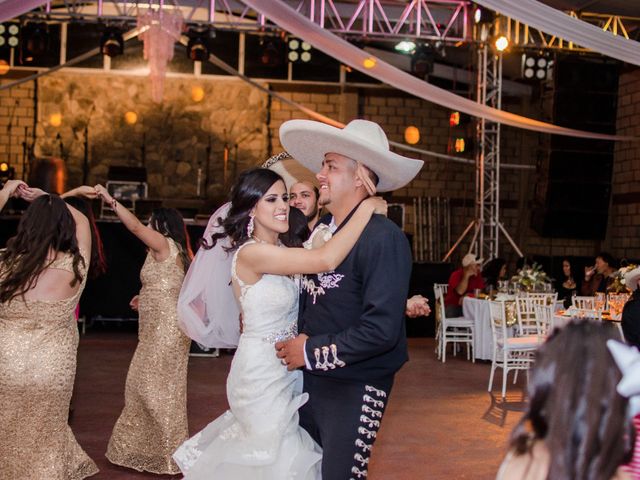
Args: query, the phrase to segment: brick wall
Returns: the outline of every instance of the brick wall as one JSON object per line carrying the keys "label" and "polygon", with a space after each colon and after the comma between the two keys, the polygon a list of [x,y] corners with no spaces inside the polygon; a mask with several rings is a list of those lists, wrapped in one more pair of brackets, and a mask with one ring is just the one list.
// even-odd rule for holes
{"label": "brick wall", "polygon": [[[606,244],[613,254],[621,258],[640,259],[640,142],[618,142],[615,147],[615,156],[612,187],[612,198]],[[635,70],[622,73],[619,82],[617,132],[620,135],[640,137],[640,68]]]}
{"label": "brick wall", "polygon": [[[22,144],[25,140],[25,127],[27,131],[27,143],[31,144],[34,127],[34,111],[35,107],[34,92],[34,82],[28,82],[14,88],[0,91],[0,161],[7,161],[15,170],[16,178],[22,178],[23,148]],[[14,80],[3,79],[0,83],[2,85]]]}

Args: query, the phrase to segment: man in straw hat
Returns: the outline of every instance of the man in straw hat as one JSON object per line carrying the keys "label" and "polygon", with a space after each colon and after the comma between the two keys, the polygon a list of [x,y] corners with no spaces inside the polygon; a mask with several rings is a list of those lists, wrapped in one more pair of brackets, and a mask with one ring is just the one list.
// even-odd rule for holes
{"label": "man in straw hat", "polygon": [[[300,411],[300,423],[323,448],[323,479],[335,480],[366,477],[370,454],[389,396],[395,374],[408,359],[404,317],[412,261],[408,242],[402,231],[384,216],[374,215],[346,260],[335,271],[304,277],[299,320],[299,336],[289,341],[276,343],[277,355],[289,369],[304,368],[304,387],[311,399]],[[378,124],[363,120],[354,120],[343,129],[308,120],[290,120],[280,128],[280,142],[292,156],[317,175],[320,185],[319,203],[330,212],[329,229],[334,233],[344,225],[362,200],[375,193],[395,190],[409,183],[421,169],[424,162],[403,157],[390,151],[387,137]]]}

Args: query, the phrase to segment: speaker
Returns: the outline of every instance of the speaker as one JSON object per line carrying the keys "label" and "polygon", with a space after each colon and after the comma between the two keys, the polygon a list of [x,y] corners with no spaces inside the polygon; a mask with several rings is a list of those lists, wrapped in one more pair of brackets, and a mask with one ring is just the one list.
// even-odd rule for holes
{"label": "speaker", "polygon": [[[585,239],[602,239],[606,236],[614,154],[614,145],[612,141],[594,140],[552,135],[545,151],[540,152],[532,226],[541,236]],[[619,64],[606,60],[570,56],[557,58],[554,75],[552,115],[553,123],[567,127],[601,133],[616,134],[616,125]]]}

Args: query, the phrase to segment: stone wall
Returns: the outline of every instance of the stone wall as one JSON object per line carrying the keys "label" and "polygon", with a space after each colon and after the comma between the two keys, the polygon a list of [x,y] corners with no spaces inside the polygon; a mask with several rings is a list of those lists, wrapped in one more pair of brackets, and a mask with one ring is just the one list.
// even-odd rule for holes
{"label": "stone wall", "polygon": [[[230,147],[230,160],[228,164],[228,177],[230,182],[234,172],[244,170],[266,157],[267,141],[266,121],[268,100],[266,95],[240,81],[181,78],[166,78],[164,102],[158,105],[150,99],[148,79],[141,77],[99,74],[77,74],[59,73],[42,78],[39,85],[39,119],[35,152],[37,157],[59,156],[66,162],[70,187],[81,183],[84,152],[84,128],[89,120],[89,170],[88,183],[105,182],[109,165],[143,166],[147,168],[150,197],[194,197],[196,193],[197,169],[205,169],[207,148],[211,144],[209,196],[224,196],[222,157],[225,143]],[[125,116],[128,111],[138,116],[135,124],[126,123]],[[51,123],[52,115],[61,115],[62,121],[60,127]],[[191,94],[194,87],[202,89],[202,99]],[[238,162],[235,166],[236,143]]]}
{"label": "stone wall", "polygon": [[[16,87],[0,91],[0,161],[7,161],[15,171],[16,178],[22,178],[23,160],[23,141],[30,145],[32,141],[35,122],[35,109],[34,82],[27,82]],[[8,83],[13,80],[0,80],[0,86]]]}

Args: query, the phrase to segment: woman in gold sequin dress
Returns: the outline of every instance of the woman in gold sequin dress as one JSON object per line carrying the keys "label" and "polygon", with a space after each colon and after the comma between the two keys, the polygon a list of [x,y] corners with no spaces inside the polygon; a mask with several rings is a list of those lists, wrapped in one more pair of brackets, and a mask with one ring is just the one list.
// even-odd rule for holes
{"label": "woman in gold sequin dress", "polygon": [[0,424],[0,479],[17,479],[78,480],[97,473],[98,469],[77,442],[67,422],[75,374],[78,332],[73,313],[85,285],[87,268],[91,250],[91,236],[87,218],[55,195],[43,195],[40,190],[25,187],[20,188],[20,196],[34,201],[22,217],[16,233],[0,256]]}
{"label": "woman in gold sequin dress", "polygon": [[132,299],[132,306],[137,306],[139,313],[139,342],[129,368],[125,389],[125,406],[114,428],[108,446],[106,456],[112,463],[137,470],[161,474],[179,474],[179,469],[171,457],[172,453],[188,436],[186,393],[187,381],[187,368],[190,339],[179,330],[177,320],[177,300],[185,273],[189,265],[191,255],[185,226],[181,216],[176,210],[163,208],[154,210],[148,226],[144,226],[135,216],[111,197],[104,187],[98,185],[95,190],[113,209],[125,226],[150,249],[140,275],[142,286],[139,296]]}

